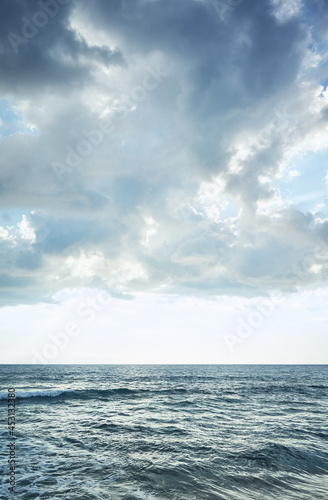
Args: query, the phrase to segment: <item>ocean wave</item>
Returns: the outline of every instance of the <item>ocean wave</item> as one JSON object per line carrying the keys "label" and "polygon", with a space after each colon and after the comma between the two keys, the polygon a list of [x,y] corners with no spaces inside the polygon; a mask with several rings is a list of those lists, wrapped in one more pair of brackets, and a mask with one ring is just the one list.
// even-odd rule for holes
{"label": "ocean wave", "polygon": [[[317,394],[318,391],[327,391],[328,387],[327,385],[310,385],[305,383],[303,384],[283,384],[279,383],[275,384],[267,384],[263,383],[249,386],[246,388],[247,394],[268,394],[272,393],[277,394],[282,393],[294,393],[306,395],[310,395]],[[240,392],[242,392],[243,388],[240,388]]]}
{"label": "ocean wave", "polygon": [[[16,398],[21,398],[21,399],[37,397],[57,397],[69,391],[51,390],[26,391],[21,391],[17,390],[14,394],[15,394]],[[0,395],[0,400],[3,400],[8,398],[8,393],[6,392],[1,392]]]}
{"label": "ocean wave", "polygon": [[[179,405],[192,405],[196,402],[190,398],[194,396],[201,395],[211,396],[214,402],[220,399],[221,402],[230,404],[239,402],[251,395],[295,393],[301,394],[314,395],[318,391],[323,391],[327,389],[327,386],[321,385],[305,385],[289,386],[285,384],[268,384],[264,385],[254,385],[245,390],[237,388],[233,390],[229,389],[223,389],[219,392],[214,388],[208,389],[196,387],[189,388],[183,387],[171,387],[160,388],[156,387],[148,388],[130,388],[126,387],[104,388],[74,389],[39,389],[23,390],[17,389],[15,393],[17,399],[23,399],[60,398],[88,400],[95,399],[106,400],[109,398],[118,397],[137,398],[159,396],[182,396]],[[8,393],[4,391],[0,391],[0,402],[4,402],[8,397]],[[168,402],[173,405],[178,404],[175,398]],[[300,400],[297,404],[303,404]],[[311,404],[310,400],[305,404]]]}
{"label": "ocean wave", "polygon": [[276,443],[270,443],[266,447],[250,450],[240,454],[233,458],[249,464],[253,463],[254,465],[276,470],[290,470],[315,474],[326,474],[328,470],[328,454],[322,453],[316,453],[303,449],[284,445]]}
{"label": "ocean wave", "polygon": [[[119,396],[136,397],[148,395],[177,395],[184,394],[205,393],[205,391],[189,391],[183,388],[165,389],[131,389],[122,387],[124,388],[102,389],[84,389],[42,390],[24,391],[16,390],[15,394],[16,399],[39,398],[58,398],[60,397],[65,398],[84,399],[82,400],[97,398],[103,398],[107,399],[108,397]],[[8,398],[8,392],[0,392],[0,400],[4,400]]]}

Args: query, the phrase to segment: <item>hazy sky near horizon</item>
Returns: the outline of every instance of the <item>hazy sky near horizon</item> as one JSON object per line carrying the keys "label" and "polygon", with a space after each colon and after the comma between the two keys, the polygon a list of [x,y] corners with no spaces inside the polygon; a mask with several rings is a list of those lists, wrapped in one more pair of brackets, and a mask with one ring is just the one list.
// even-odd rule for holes
{"label": "hazy sky near horizon", "polygon": [[328,231],[328,10],[324,0],[71,0],[2,0],[0,8],[0,280],[1,362],[118,363],[327,363]]}

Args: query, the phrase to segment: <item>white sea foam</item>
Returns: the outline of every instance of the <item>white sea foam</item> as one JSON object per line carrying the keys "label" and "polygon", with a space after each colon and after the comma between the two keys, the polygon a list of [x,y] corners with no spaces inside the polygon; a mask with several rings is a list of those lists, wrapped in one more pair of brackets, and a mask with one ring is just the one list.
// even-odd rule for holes
{"label": "white sea foam", "polygon": [[[72,392],[70,391],[64,390],[66,391],[54,390],[48,390],[26,391],[21,391],[17,390],[15,393],[16,398],[22,398],[43,397],[56,397],[68,392]],[[1,391],[3,392],[0,392],[0,400],[7,399],[9,393]]]}
{"label": "white sea foam", "polygon": [[139,489],[135,492],[133,492],[133,495],[137,498],[135,499],[146,500],[155,500],[153,495],[140,491],[140,489]]}

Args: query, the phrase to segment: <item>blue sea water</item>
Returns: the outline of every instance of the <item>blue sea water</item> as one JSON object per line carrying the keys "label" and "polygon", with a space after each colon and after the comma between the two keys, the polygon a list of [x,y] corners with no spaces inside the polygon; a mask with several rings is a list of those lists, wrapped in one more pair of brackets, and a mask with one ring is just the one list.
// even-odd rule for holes
{"label": "blue sea water", "polygon": [[[133,365],[1,365],[0,373],[1,498],[38,499],[210,500],[328,499],[328,366],[320,366]],[[7,390],[10,386],[16,388],[16,438],[17,482],[15,494],[8,494],[8,469]]]}

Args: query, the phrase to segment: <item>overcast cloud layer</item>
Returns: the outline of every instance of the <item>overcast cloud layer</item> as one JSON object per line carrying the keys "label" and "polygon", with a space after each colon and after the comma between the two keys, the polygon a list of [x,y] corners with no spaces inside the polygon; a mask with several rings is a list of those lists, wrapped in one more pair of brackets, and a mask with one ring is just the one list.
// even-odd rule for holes
{"label": "overcast cloud layer", "polygon": [[2,306],[52,300],[53,295],[66,288],[95,287],[126,298],[138,291],[170,293],[209,297],[224,294],[245,296],[264,295],[277,288],[286,291],[325,286],[328,277],[327,152],[328,122],[328,19],[324,0],[291,1],[247,0],[226,2],[201,0],[66,0],[38,3],[31,0],[2,0],[0,20],[0,145],[1,149],[0,184],[0,278]]}

